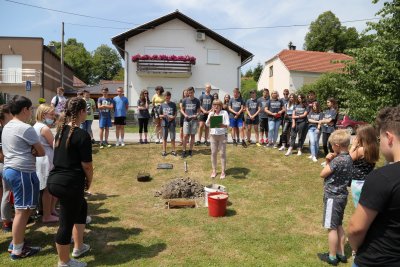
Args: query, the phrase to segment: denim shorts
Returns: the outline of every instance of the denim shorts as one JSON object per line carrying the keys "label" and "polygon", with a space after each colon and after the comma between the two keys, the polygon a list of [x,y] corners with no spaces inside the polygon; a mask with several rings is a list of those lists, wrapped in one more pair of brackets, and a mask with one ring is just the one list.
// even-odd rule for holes
{"label": "denim shorts", "polygon": [[99,128],[108,128],[112,127],[111,118],[109,117],[100,117],[99,122]]}
{"label": "denim shorts", "polygon": [[239,128],[243,127],[243,122],[242,118],[234,119],[236,118],[230,118],[230,127],[235,128]]}
{"label": "denim shorts", "polygon": [[186,135],[195,135],[197,133],[198,125],[198,121],[196,120],[193,120],[189,121],[184,121],[183,129],[183,133]]}
{"label": "denim shorts", "polygon": [[39,180],[35,172],[27,173],[29,172],[23,172],[10,168],[6,168],[3,173],[5,182],[9,185],[14,196],[14,205],[16,209],[35,209],[38,203],[39,197]]}

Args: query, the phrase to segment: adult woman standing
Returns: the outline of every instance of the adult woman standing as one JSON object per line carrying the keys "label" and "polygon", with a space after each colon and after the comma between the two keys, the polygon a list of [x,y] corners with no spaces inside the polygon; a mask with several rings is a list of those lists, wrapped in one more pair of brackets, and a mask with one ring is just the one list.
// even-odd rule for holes
{"label": "adult woman standing", "polygon": [[[148,123],[150,118],[149,109],[150,100],[149,99],[147,90],[143,89],[140,94],[140,96],[137,103],[138,109],[138,113],[139,131],[140,141],[139,139],[140,144],[146,144],[148,143],[147,139],[148,129]],[[142,135],[144,133],[144,140]]]}
{"label": "adult woman standing", "polygon": [[327,103],[327,110],[324,111],[324,116],[320,123],[321,123],[322,136],[323,148],[326,156],[329,152],[333,152],[332,147],[330,143],[328,145],[328,140],[331,133],[335,131],[335,125],[338,113],[338,108],[337,103],[335,99],[331,97],[332,98],[328,98]]}
{"label": "adult woman standing", "polygon": [[267,104],[265,108],[265,111],[268,115],[268,130],[269,128],[268,135],[269,143],[265,146],[268,147],[272,147],[277,148],[278,146],[278,141],[279,127],[281,123],[281,116],[283,112],[284,114],[284,106],[283,102],[279,99],[279,96],[277,91],[273,90],[271,93],[271,97]]}
{"label": "adult woman standing", "polygon": [[224,179],[226,175],[225,173],[226,167],[226,145],[227,137],[226,139],[227,128],[229,125],[229,117],[228,113],[224,110],[222,110],[223,105],[220,100],[215,100],[213,103],[213,108],[208,117],[206,123],[206,125],[210,126],[212,117],[217,116],[222,116],[222,122],[215,128],[210,128],[211,153],[212,171],[211,178],[216,178],[216,173],[217,157],[218,151],[221,151],[221,168],[222,168],[221,172],[220,179]]}
{"label": "adult woman standing", "polygon": [[157,137],[156,143],[159,144],[161,143],[161,119],[159,116],[159,109],[161,104],[164,103],[165,99],[163,94],[164,92],[164,90],[162,86],[157,86],[155,89],[156,93],[152,98],[151,102],[152,102],[154,114],[154,122],[156,129],[155,128],[156,134],[156,139]]}
{"label": "adult woman standing", "polygon": [[282,145],[280,149],[279,147],[279,151],[283,151],[286,149],[286,145],[289,144],[292,127],[292,118],[293,112],[296,102],[296,95],[292,93],[291,93],[288,98],[289,98],[288,102],[286,103],[284,107],[285,113],[283,124],[282,137]]}
{"label": "adult woman standing", "polygon": [[320,119],[321,121],[323,115],[320,111],[320,107],[318,102],[314,101],[312,104],[310,112],[308,114],[308,132],[310,143],[310,150],[311,154],[309,158],[314,162],[317,162],[317,160],[319,149],[320,129],[321,125],[320,124]]}
{"label": "adult woman standing", "polygon": [[59,258],[58,266],[86,266],[86,263],[71,259],[69,255],[71,238],[71,233],[75,242],[72,257],[78,257],[89,251],[90,246],[83,243],[83,235],[85,227],[87,212],[87,205],[84,195],[84,191],[90,188],[93,176],[92,153],[91,142],[89,134],[85,131],[79,128],[80,123],[86,120],[86,104],[84,100],[79,98],[72,98],[67,101],[64,117],[62,120],[62,125],[58,127],[55,139],[54,164],[54,168],[50,173],[48,180],[48,188],[50,193],[60,199],[60,226],[56,235],[56,245]]}
{"label": "adult woman standing", "polygon": [[287,156],[291,155],[293,148],[295,144],[296,137],[298,136],[298,145],[297,150],[298,150],[297,154],[298,156],[302,155],[302,151],[304,140],[304,136],[307,132],[307,118],[306,118],[308,113],[307,104],[305,101],[305,97],[304,94],[299,94],[297,97],[297,104],[295,105],[292,117],[292,129],[290,146],[285,156]]}
{"label": "adult woman standing", "polygon": [[36,172],[39,179],[40,185],[40,189],[42,193],[42,209],[43,213],[42,222],[45,223],[58,222],[59,218],[51,214],[54,213],[57,200],[49,193],[47,186],[47,180],[50,172],[53,167],[53,162],[54,152],[53,147],[54,137],[49,127],[53,126],[55,119],[55,112],[54,108],[50,106],[45,104],[41,104],[37,109],[36,114],[36,122],[34,126],[33,126],[38,136],[41,143],[45,150],[45,157],[38,157],[36,160]]}

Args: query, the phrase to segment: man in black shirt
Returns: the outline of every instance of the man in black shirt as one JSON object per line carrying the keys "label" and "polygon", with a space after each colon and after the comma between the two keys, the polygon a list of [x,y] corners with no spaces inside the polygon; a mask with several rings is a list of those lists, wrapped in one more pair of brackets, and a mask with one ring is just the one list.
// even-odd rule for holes
{"label": "man in black shirt", "polygon": [[387,161],[393,163],[371,172],[367,177],[361,194],[359,203],[350,221],[348,231],[351,246],[356,253],[355,261],[353,266],[400,266],[400,156],[400,107],[395,107],[391,108],[385,108],[379,112],[376,122],[380,135],[380,150]]}

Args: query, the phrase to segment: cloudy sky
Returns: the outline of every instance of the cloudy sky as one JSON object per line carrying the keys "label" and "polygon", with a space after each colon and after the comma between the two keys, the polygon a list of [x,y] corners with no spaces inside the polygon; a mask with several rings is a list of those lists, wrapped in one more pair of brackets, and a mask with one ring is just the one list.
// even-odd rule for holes
{"label": "cloudy sky", "polygon": [[[298,49],[302,49],[305,35],[308,30],[308,26],[275,27],[278,26],[307,25],[318,17],[323,12],[330,10],[343,22],[348,21],[375,18],[377,12],[383,5],[382,0],[376,4],[372,4],[371,0],[252,0],[153,0],[139,1],[117,0],[87,0],[83,1],[73,0],[56,1],[52,0],[0,0],[0,36],[22,36],[43,37],[46,45],[52,40],[61,41],[61,22],[65,21],[65,41],[69,38],[75,38],[84,43],[87,50],[92,51],[102,44],[112,46],[110,38],[129,29],[133,28],[179,9],[183,13],[202,24],[210,28],[253,53],[255,57],[245,68],[254,67],[258,61],[262,63],[286,47],[291,40]],[[355,26],[359,32],[366,28],[365,21],[342,24],[348,27]],[[32,7],[26,5],[33,5],[56,10],[83,15],[79,16]]]}

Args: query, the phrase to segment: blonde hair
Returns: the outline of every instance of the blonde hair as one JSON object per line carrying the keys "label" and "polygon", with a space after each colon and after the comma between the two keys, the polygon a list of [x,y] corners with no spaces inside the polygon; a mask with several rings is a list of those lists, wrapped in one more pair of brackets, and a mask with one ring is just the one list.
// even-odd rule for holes
{"label": "blonde hair", "polygon": [[54,108],[47,104],[42,104],[40,105],[39,105],[36,111],[36,121],[39,122],[43,121],[43,119],[44,115],[50,113],[48,112],[54,111]]}
{"label": "blonde hair", "polygon": [[221,108],[222,110],[223,105],[222,101],[218,99],[216,101],[215,99],[212,103],[212,105],[219,105]]}
{"label": "blonde hair", "polygon": [[328,140],[329,142],[332,146],[336,144],[343,148],[347,148],[349,146],[351,137],[349,133],[345,129],[341,129],[333,132],[330,136]]}

